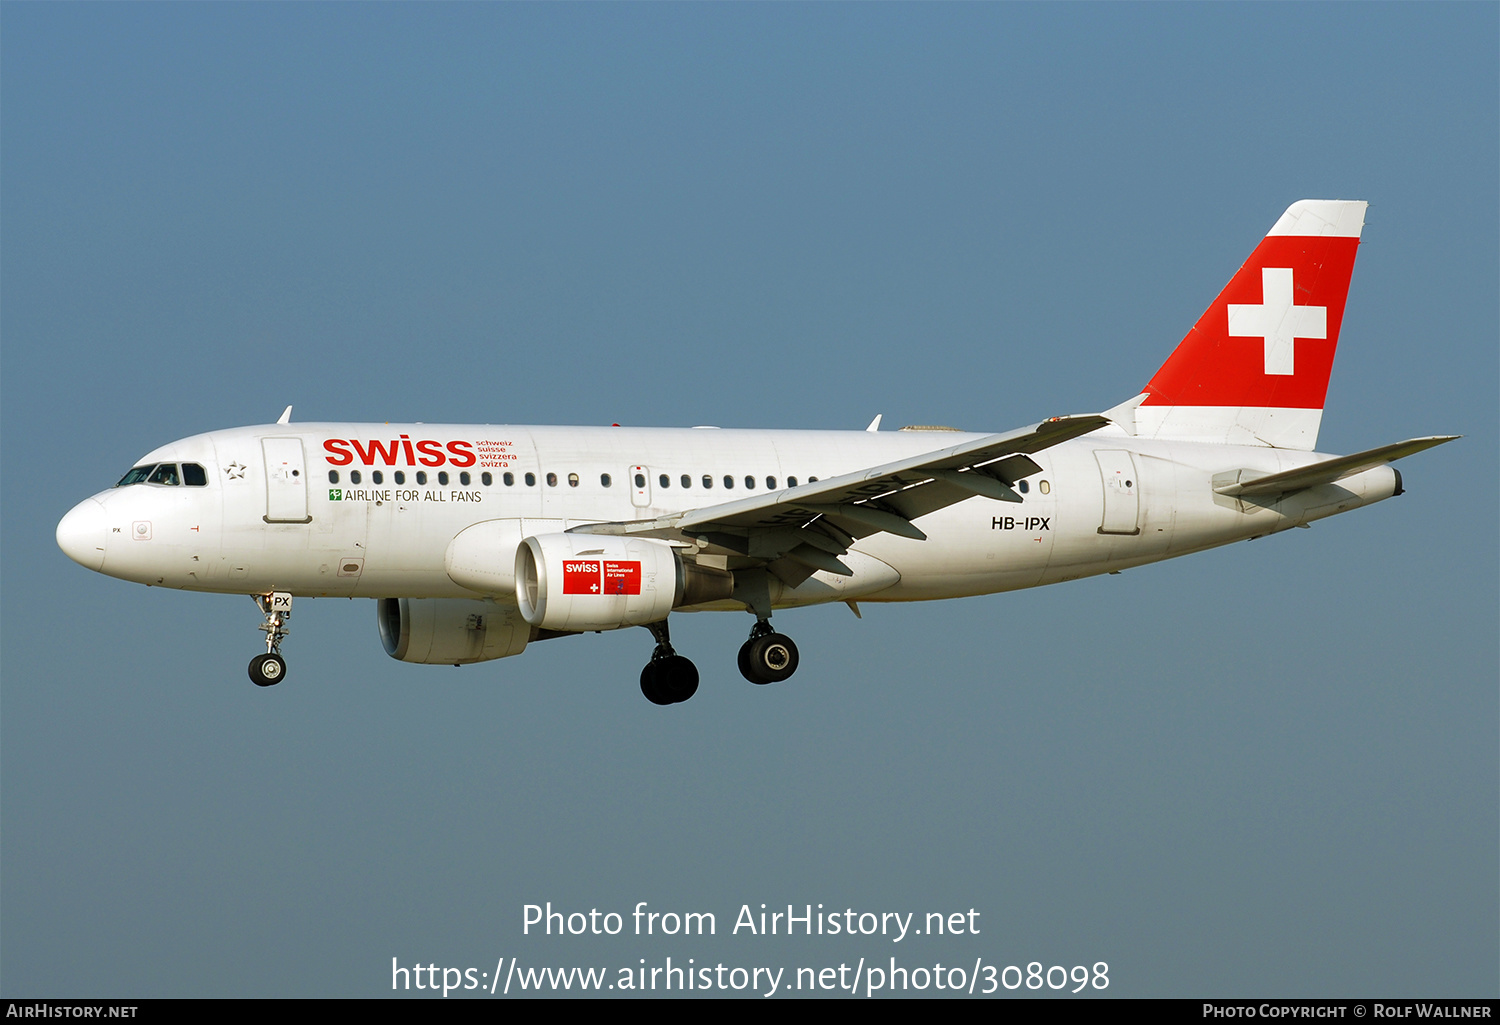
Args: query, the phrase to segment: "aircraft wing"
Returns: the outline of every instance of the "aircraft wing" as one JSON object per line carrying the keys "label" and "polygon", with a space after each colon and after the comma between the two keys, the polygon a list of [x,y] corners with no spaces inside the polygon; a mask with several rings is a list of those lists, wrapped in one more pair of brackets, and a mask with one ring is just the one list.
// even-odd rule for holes
{"label": "aircraft wing", "polygon": [[1020,503],[1012,484],[1042,469],[1029,455],[1096,430],[1111,422],[1100,414],[1054,418],[1032,426],[843,475],[751,497],[647,520],[591,524],[574,527],[571,532],[655,537],[705,543],[717,552],[765,562],[781,579],[797,583],[819,569],[846,576],[852,573],[838,558],[858,538],[883,531],[922,541],[927,537],[912,521],[924,515],[975,496]]}
{"label": "aircraft wing", "polygon": [[1230,475],[1232,479],[1214,480],[1214,492],[1228,496],[1263,496],[1287,493],[1331,483],[1382,464],[1455,440],[1459,436],[1434,436],[1408,440],[1350,455],[1322,461],[1303,467],[1268,475],[1252,476],[1245,470]]}

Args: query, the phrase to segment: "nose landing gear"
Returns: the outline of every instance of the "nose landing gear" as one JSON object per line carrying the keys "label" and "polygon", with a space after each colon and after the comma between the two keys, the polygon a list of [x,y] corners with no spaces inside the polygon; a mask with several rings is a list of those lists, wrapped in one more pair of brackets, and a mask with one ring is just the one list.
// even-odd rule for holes
{"label": "nose landing gear", "polygon": [[279,652],[281,642],[290,632],[286,624],[291,614],[292,594],[284,592],[274,592],[269,595],[251,595],[265,616],[265,622],[258,628],[266,633],[267,652],[252,659],[249,664],[248,671],[251,681],[258,686],[267,687],[277,684],[284,678],[287,671],[286,661]]}
{"label": "nose landing gear", "polygon": [[667,621],[646,625],[658,642],[650,661],[641,671],[640,684],[642,692],[647,699],[658,705],[665,705],[688,700],[696,693],[699,683],[699,674],[693,662],[675,652],[670,642]]}

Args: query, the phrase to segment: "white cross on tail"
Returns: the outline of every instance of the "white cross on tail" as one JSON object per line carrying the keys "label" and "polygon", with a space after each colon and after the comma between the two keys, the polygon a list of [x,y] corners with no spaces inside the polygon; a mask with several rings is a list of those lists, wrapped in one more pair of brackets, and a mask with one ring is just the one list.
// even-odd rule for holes
{"label": "white cross on tail", "polygon": [[1326,306],[1293,306],[1293,270],[1289,268],[1262,268],[1263,305],[1228,304],[1228,335],[1246,337],[1256,336],[1264,338],[1264,374],[1288,376],[1294,374],[1294,338],[1327,339]]}

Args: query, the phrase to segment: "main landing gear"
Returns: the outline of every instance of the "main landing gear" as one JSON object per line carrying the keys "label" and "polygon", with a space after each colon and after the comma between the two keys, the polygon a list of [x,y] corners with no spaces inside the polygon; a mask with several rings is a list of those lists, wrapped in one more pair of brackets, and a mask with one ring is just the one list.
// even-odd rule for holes
{"label": "main landing gear", "polygon": [[[695,694],[699,685],[699,674],[693,662],[675,652],[670,641],[667,622],[645,624],[657,641],[651,660],[642,670],[640,679],[641,691],[647,699],[658,705],[667,705],[687,700]],[[790,638],[773,630],[767,620],[760,619],[752,629],[750,637],[738,652],[738,666],[741,673],[750,682],[761,685],[785,681],[796,671],[799,660],[797,647]]]}
{"label": "main landing gear", "polygon": [[274,592],[269,595],[251,595],[265,616],[265,622],[258,628],[266,633],[267,652],[252,659],[248,668],[250,680],[258,686],[267,687],[277,684],[285,677],[287,670],[286,662],[279,650],[281,642],[290,632],[285,622],[290,618],[292,598],[291,594],[283,592]]}
{"label": "main landing gear", "polygon": [[758,619],[749,638],[738,652],[738,667],[742,675],[752,683],[761,685],[783,681],[792,676],[798,665],[799,659],[797,647],[790,638],[773,630],[767,620]]}
{"label": "main landing gear", "polygon": [[646,625],[657,642],[650,662],[642,669],[640,680],[641,690],[647,699],[658,705],[666,705],[687,700],[697,692],[700,676],[692,661],[676,653],[670,642],[667,621]]}

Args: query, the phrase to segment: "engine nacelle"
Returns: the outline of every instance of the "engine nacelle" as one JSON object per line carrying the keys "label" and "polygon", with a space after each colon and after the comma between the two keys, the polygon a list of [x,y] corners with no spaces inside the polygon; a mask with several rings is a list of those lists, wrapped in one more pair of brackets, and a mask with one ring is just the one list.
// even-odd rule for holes
{"label": "engine nacelle", "polygon": [[490,660],[520,654],[527,645],[532,630],[514,607],[481,600],[382,598],[377,603],[378,624],[383,648],[393,658],[412,663],[457,665]]}
{"label": "engine nacelle", "polygon": [[726,599],[733,595],[732,574],[685,561],[669,543],[653,539],[584,534],[563,533],[526,537],[515,555],[515,595],[522,617],[531,625],[545,629],[572,631],[603,630],[659,622],[675,607]]}
{"label": "engine nacelle", "polygon": [[559,532],[566,526],[562,520],[527,519],[511,518],[485,521],[471,525],[453,538],[445,553],[445,569],[450,579],[469,590],[509,603],[514,600],[516,553],[524,536]]}

